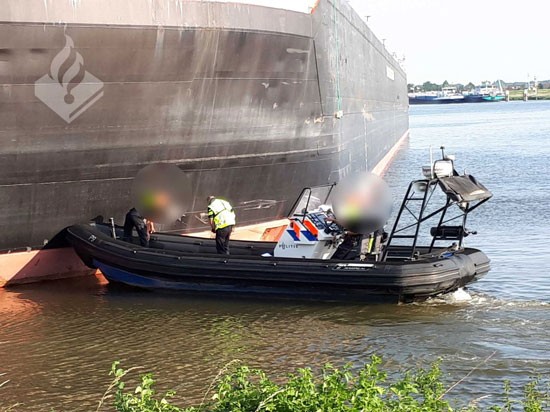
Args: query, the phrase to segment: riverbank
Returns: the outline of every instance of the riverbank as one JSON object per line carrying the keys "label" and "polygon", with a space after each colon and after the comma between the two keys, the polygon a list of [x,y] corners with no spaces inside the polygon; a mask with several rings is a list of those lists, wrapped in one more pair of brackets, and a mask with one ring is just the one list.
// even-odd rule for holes
{"label": "riverbank", "polygon": [[[452,391],[458,385],[469,386],[468,378],[472,371],[453,383],[446,383],[438,362],[434,362],[429,368],[406,369],[390,377],[379,356],[373,355],[368,363],[358,370],[353,369],[348,365],[338,368],[328,364],[316,371],[309,368],[301,368],[282,378],[272,379],[263,370],[241,365],[239,361],[232,361],[219,372],[209,385],[200,403],[192,406],[180,406],[184,400],[172,390],[160,395],[155,392],[155,380],[151,374],[141,375],[140,382],[135,389],[128,387],[123,380],[132,369],[126,370],[119,367],[119,362],[113,363],[111,373],[113,381],[101,399],[98,410],[112,410],[112,405],[117,412],[222,412],[229,411],[256,412],[260,411],[287,412],[332,411],[336,412],[367,411],[385,412],[396,411],[419,412],[471,412],[512,410],[518,407],[528,412],[544,411],[550,404],[550,381],[546,378],[534,378],[521,388],[521,395],[514,398],[509,394],[514,383],[502,382],[502,393],[499,399],[491,399],[490,405],[478,405],[485,398],[457,399]],[[492,355],[475,367],[481,367]],[[111,392],[115,392],[113,401]]]}
{"label": "riverbank", "polygon": [[[531,94],[529,96],[529,100],[550,100],[550,89],[539,89],[536,96]],[[524,99],[523,94],[523,90],[511,90],[510,93],[510,101],[520,101]]]}

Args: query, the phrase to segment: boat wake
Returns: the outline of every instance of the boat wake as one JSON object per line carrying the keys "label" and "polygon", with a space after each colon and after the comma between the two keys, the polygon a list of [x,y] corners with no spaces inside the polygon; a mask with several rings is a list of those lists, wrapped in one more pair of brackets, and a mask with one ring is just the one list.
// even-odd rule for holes
{"label": "boat wake", "polygon": [[455,291],[433,297],[426,300],[422,302],[416,302],[412,305],[427,306],[452,305],[467,303],[472,302],[474,298],[471,293],[463,288],[460,288]]}
{"label": "boat wake", "polygon": [[456,303],[469,302],[473,300],[472,296],[469,292],[462,288],[460,288],[455,291],[444,295],[441,297],[448,303],[452,303],[450,304]]}
{"label": "boat wake", "polygon": [[455,291],[432,298],[417,304],[420,305],[436,306],[441,305],[465,305],[479,307],[502,308],[512,307],[517,308],[543,308],[550,307],[550,302],[538,300],[510,300],[493,296],[485,293],[460,288]]}

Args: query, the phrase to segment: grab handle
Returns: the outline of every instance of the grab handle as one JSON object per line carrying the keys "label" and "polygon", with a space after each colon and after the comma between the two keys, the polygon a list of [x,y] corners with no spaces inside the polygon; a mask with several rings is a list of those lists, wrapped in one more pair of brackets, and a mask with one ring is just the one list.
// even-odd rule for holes
{"label": "grab handle", "polygon": [[114,239],[116,239],[116,234],[114,218],[112,217],[109,218],[109,219],[111,227],[111,232],[113,240]]}

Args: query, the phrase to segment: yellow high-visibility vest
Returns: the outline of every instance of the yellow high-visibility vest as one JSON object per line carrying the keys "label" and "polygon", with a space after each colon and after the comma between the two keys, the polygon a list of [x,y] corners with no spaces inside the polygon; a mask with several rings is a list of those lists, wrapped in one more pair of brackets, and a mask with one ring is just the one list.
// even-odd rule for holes
{"label": "yellow high-visibility vest", "polygon": [[229,202],[222,199],[214,199],[208,207],[208,215],[214,222],[215,230],[221,229],[226,227],[231,226],[236,224],[236,217],[232,207]]}

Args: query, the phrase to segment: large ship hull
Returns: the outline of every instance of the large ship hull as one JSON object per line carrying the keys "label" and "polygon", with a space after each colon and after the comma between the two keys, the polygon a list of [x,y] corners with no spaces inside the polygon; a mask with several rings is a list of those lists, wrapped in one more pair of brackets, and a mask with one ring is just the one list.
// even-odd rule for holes
{"label": "large ship hull", "polygon": [[[130,193],[132,180],[140,169],[155,162],[173,163],[188,174],[193,191],[192,209],[178,230],[187,231],[205,227],[200,217],[207,194],[226,196],[235,205],[240,224],[253,223],[283,217],[301,187],[335,181],[351,171],[371,170],[408,130],[408,109],[405,73],[353,10],[343,2],[322,0],[311,14],[248,5],[170,0],[159,2],[136,0],[111,3],[104,1],[54,2],[28,0],[22,2],[10,1],[0,14],[0,250],[42,246],[64,227],[102,215],[120,221],[131,204]],[[68,90],[85,82],[87,73],[101,83],[93,99],[78,116],[68,121],[37,96],[36,82],[48,75]],[[79,74],[65,81],[79,54],[83,59]],[[70,55],[58,64],[67,41],[66,35],[75,43]]]}

